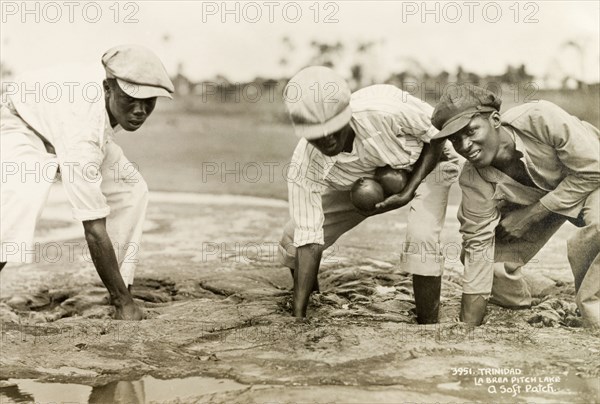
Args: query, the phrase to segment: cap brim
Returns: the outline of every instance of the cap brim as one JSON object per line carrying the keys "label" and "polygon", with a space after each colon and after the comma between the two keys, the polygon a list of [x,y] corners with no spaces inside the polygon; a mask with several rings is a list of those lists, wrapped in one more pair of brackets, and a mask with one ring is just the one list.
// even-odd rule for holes
{"label": "cap brim", "polygon": [[459,131],[468,125],[474,114],[470,114],[466,115],[463,115],[450,122],[440,130],[437,134],[432,137],[432,139],[439,139],[448,137]]}
{"label": "cap brim", "polygon": [[171,95],[166,89],[159,87],[143,85],[128,82],[118,78],[116,80],[120,88],[124,92],[129,96],[133,98],[140,99],[144,99],[156,97],[164,97],[172,99]]}
{"label": "cap brim", "polygon": [[468,110],[454,117],[446,123],[443,127],[432,139],[438,139],[447,137],[452,135],[459,131],[469,124],[470,120],[476,115],[482,113],[488,112],[497,111],[497,109],[493,107],[486,106],[482,107],[480,106],[473,109]]}
{"label": "cap brim", "polygon": [[314,124],[309,124],[303,123],[299,124],[293,123],[294,129],[296,136],[310,140],[316,139],[324,137],[341,129],[351,120],[352,112],[349,104],[344,110],[331,119],[324,123]]}

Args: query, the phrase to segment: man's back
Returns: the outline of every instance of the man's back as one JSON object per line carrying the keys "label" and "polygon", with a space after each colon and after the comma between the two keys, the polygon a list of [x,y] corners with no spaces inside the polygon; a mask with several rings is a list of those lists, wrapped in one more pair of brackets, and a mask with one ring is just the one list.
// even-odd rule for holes
{"label": "man's back", "polygon": [[99,62],[98,65],[63,65],[27,72],[19,76],[13,81],[5,83],[5,92],[2,97],[2,104],[18,114],[24,121],[56,148],[57,153],[61,153],[81,142],[91,142],[100,144],[104,139],[104,131],[106,123],[106,112],[102,80],[104,75],[102,67]]}

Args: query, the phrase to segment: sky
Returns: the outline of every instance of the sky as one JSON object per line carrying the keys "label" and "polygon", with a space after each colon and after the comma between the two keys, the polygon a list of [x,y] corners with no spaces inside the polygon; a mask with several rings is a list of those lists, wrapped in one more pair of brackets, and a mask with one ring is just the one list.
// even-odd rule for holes
{"label": "sky", "polygon": [[[81,2],[40,2],[2,1],[1,61],[16,72],[62,62],[97,62],[106,49],[121,43],[138,43],[153,49],[162,59],[170,74],[179,70],[194,80],[210,79],[220,74],[232,81],[247,81],[257,77],[288,77],[309,62],[315,51],[309,46],[312,41],[332,43],[342,41],[345,50],[338,61],[338,69],[348,72],[350,65],[360,58],[374,78],[381,80],[415,60],[434,74],[442,70],[455,71],[458,65],[480,74],[501,74],[508,64],[516,65],[525,64],[529,72],[540,78],[549,71],[566,71],[589,82],[600,82],[600,1],[594,1],[336,1],[311,1],[283,2],[269,0],[252,2],[193,1]],[[375,43],[368,54],[360,56],[356,51],[358,44],[366,42]],[[287,36],[294,48],[286,47],[281,39]],[[561,46],[570,40],[579,45],[579,50],[573,46]],[[290,62],[284,66],[279,63],[283,56]]]}

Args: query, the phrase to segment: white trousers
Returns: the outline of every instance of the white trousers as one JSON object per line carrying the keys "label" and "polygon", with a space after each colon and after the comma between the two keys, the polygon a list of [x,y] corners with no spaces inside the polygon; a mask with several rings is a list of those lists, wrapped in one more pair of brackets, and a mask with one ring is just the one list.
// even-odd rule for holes
{"label": "white trousers", "polygon": [[[3,107],[1,112],[0,141],[0,262],[12,262],[31,263],[35,259],[33,237],[37,222],[46,203],[51,186],[57,179],[58,162],[55,155],[48,152],[40,137],[21,119]],[[105,146],[105,154],[101,169],[102,178],[101,189],[110,208],[110,214],[106,217],[107,231],[115,250],[121,274],[126,285],[132,284],[134,276],[148,200],[148,189],[146,183],[139,173],[124,155],[122,149],[111,140]]]}

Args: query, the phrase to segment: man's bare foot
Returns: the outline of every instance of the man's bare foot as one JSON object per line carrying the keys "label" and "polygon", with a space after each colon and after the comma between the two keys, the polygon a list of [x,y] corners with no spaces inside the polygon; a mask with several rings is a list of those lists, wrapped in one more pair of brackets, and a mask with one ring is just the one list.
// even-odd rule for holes
{"label": "man's bare foot", "polygon": [[140,308],[132,301],[131,303],[123,305],[115,305],[115,314],[114,319],[118,320],[141,321],[144,317],[144,311]]}

